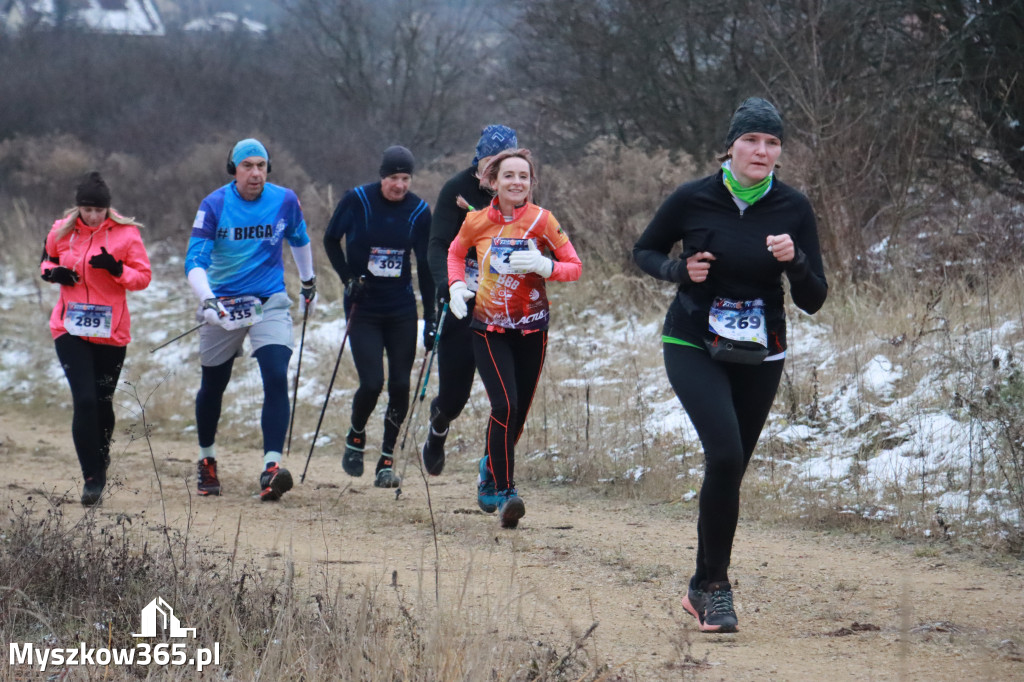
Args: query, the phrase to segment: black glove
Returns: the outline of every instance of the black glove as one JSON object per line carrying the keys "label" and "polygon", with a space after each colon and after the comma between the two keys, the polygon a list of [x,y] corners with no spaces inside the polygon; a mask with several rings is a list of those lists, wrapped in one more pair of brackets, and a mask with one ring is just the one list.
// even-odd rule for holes
{"label": "black glove", "polygon": [[316,276],[312,276],[309,280],[301,282],[301,286],[300,293],[307,304],[317,295]]}
{"label": "black glove", "polygon": [[434,346],[436,335],[436,323],[431,320],[424,320],[423,339],[423,344],[426,351],[432,351]]}
{"label": "black glove", "polygon": [[345,284],[345,297],[350,301],[355,301],[359,299],[364,291],[365,287],[365,275],[351,279]]}
{"label": "black glove", "polygon": [[124,266],[122,261],[117,260],[110,254],[106,251],[105,247],[101,247],[101,253],[90,258],[89,265],[94,268],[107,270],[113,277],[120,277],[123,273]]}
{"label": "black glove", "polygon": [[315,275],[308,280],[301,282],[299,310],[305,317],[312,315],[318,299],[317,296],[316,279]]}
{"label": "black glove", "polygon": [[79,280],[79,276],[74,270],[61,266],[53,267],[41,276],[46,281],[65,286],[74,286]]}
{"label": "black glove", "polygon": [[439,311],[443,306],[443,305],[449,301],[449,290],[447,284],[437,286],[436,295],[436,300],[438,303],[437,307]]}

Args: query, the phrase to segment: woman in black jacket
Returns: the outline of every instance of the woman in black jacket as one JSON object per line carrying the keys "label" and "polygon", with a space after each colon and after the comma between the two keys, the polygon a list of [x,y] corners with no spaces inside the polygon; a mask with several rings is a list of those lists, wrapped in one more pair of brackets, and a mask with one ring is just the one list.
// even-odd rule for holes
{"label": "woman in black jacket", "polygon": [[[764,99],[748,98],[732,116],[722,167],[716,174],[681,185],[664,202],[634,247],[634,260],[649,275],[679,284],[678,292],[667,313],[662,335],[664,358],[669,381],[698,433],[705,453],[705,478],[700,492],[696,568],[682,606],[697,619],[702,632],[736,632],[737,625],[728,570],[737,521],[741,480],[774,400],[782,374],[787,345],[782,275],[786,273],[794,303],[809,314],[823,306],[827,292],[814,215],[807,197],[775,178],[776,162],[782,150],[783,124],[775,107]],[[679,260],[668,257],[675,243],[682,242],[683,251]]]}

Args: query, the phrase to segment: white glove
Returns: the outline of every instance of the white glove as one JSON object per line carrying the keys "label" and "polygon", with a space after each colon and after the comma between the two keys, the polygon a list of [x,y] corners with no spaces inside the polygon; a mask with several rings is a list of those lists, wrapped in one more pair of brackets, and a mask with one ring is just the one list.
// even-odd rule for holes
{"label": "white glove", "polygon": [[519,272],[524,273],[535,273],[546,279],[552,274],[553,268],[553,261],[549,258],[545,257],[537,248],[532,239],[529,243],[529,250],[525,251],[516,251],[511,254],[509,258],[509,265]]}
{"label": "white glove", "polygon": [[223,327],[224,322],[228,321],[228,312],[217,298],[210,298],[204,301],[202,311],[203,320],[207,325]]}
{"label": "white glove", "polygon": [[469,291],[465,282],[460,280],[452,283],[449,289],[449,310],[454,314],[457,319],[462,319],[468,314],[468,308],[467,301],[471,299],[475,296],[475,292]]}

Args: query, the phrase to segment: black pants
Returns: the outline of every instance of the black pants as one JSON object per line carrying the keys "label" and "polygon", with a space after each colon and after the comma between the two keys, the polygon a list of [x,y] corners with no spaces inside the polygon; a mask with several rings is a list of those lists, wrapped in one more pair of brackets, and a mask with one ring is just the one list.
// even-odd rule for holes
{"label": "black pants", "polygon": [[97,344],[70,334],[64,334],[55,339],[55,348],[71,390],[73,403],[72,436],[84,478],[98,478],[104,481],[111,440],[115,423],[113,399],[126,354],[126,347]]}
{"label": "black pants", "polygon": [[[254,353],[261,373],[264,397],[261,412],[261,425],[264,452],[283,452],[290,413],[287,372],[292,352],[288,346],[273,344],[262,347]],[[222,398],[232,374],[234,356],[226,362],[216,366],[202,366],[202,380],[196,397],[195,410],[199,447],[208,447],[214,444],[222,406]]]}
{"label": "black pants", "polygon": [[546,330],[525,334],[516,331],[488,332],[473,329],[473,347],[477,367],[491,406],[486,435],[486,451],[497,491],[514,488],[514,448],[522,433],[544,362],[548,334]]}
{"label": "black pants", "polygon": [[467,403],[471,393],[476,367],[473,348],[473,335],[469,326],[472,316],[474,300],[468,302],[469,307],[468,314],[460,321],[449,311],[446,315],[438,342],[437,350],[438,370],[438,394],[431,404],[431,427],[438,433],[444,432],[452,421],[459,416]]}
{"label": "black pants", "polygon": [[357,310],[350,320],[349,339],[353,359],[359,379],[359,386],[353,399],[351,414],[351,426],[359,431],[364,431],[384,386],[384,374],[383,359],[385,352],[388,360],[387,384],[388,404],[385,412],[384,431],[381,446],[382,452],[393,453],[401,425],[408,411],[410,390],[410,376],[415,357],[418,321],[416,311],[382,315]]}
{"label": "black pants", "polygon": [[784,361],[769,361],[756,366],[713,361],[705,350],[667,343],[662,345],[668,379],[699,436],[705,455],[705,475],[699,498],[698,535],[696,570],[690,584],[692,588],[701,588],[709,582],[726,581],[739,511],[740,490],[742,479],[774,400],[781,378]]}

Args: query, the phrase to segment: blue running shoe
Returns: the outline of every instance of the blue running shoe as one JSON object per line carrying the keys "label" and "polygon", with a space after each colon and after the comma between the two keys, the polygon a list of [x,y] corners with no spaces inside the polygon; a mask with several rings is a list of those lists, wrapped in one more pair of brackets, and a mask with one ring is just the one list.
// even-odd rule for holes
{"label": "blue running shoe", "polygon": [[479,466],[478,493],[478,505],[485,513],[493,513],[497,511],[498,505],[501,499],[496,490],[495,486],[495,482],[488,467],[488,457],[484,456],[480,461]]}
{"label": "blue running shoe", "polygon": [[501,500],[498,507],[500,524],[502,528],[513,529],[518,526],[519,519],[525,515],[525,505],[522,499],[519,497],[515,488],[511,488],[497,493]]}

